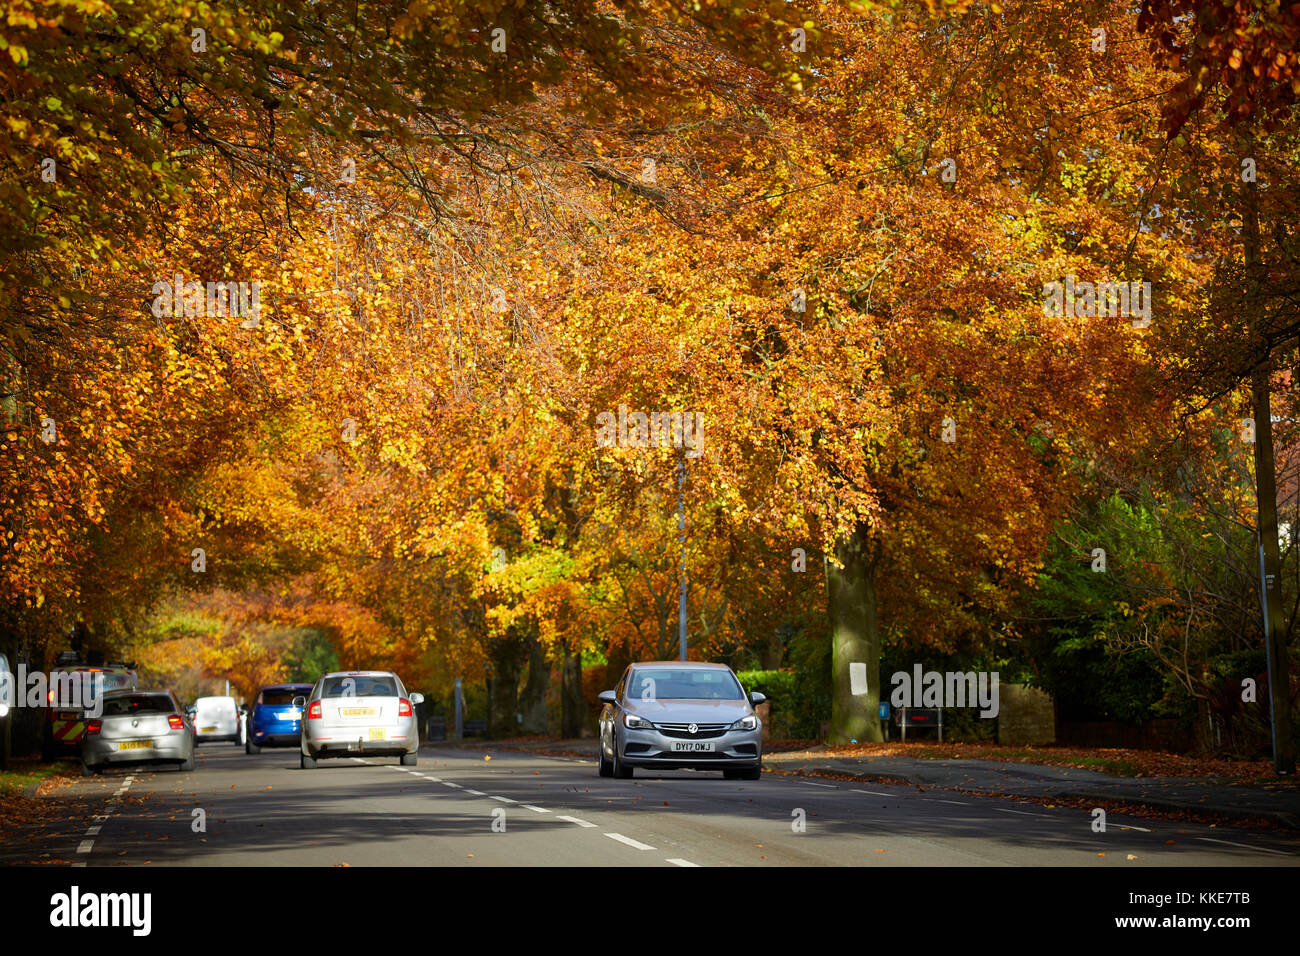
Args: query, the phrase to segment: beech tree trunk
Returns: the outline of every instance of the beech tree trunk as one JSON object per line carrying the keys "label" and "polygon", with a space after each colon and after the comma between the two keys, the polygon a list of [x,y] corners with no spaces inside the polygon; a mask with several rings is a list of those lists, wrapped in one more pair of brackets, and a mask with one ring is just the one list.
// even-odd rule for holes
{"label": "beech tree trunk", "polygon": [[563,738],[580,738],[587,721],[586,705],[583,697],[581,655],[570,651],[566,653],[563,665],[561,686],[562,706],[561,731]]}
{"label": "beech tree trunk", "polygon": [[494,642],[490,650],[491,670],[487,677],[488,707],[488,736],[493,739],[500,739],[519,736],[519,681],[527,650],[522,635],[512,626],[504,636]]}
{"label": "beech tree trunk", "polygon": [[545,650],[537,636],[533,633],[529,639],[529,653],[528,674],[520,702],[520,712],[522,716],[521,731],[526,734],[545,735],[549,733],[549,716],[546,699],[550,681],[551,663],[546,657]]}
{"label": "beech tree trunk", "polygon": [[[884,740],[877,712],[880,698],[880,635],[878,626],[875,575],[878,559],[866,525],[860,524],[852,533],[835,544],[834,555],[843,567],[838,567],[827,557],[825,564],[828,612],[832,645],[832,715],[828,742],[834,744]],[[855,669],[865,678],[865,692],[854,693],[851,677]]]}

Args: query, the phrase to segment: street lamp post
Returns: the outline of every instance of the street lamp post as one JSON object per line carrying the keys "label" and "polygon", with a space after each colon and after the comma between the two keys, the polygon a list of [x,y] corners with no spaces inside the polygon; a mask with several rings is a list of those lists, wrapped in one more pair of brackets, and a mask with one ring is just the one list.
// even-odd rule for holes
{"label": "street lamp post", "polygon": [[679,456],[678,469],[679,501],[678,517],[681,554],[679,602],[679,657],[681,661],[687,661],[687,584],[684,491],[685,469],[685,454]]}

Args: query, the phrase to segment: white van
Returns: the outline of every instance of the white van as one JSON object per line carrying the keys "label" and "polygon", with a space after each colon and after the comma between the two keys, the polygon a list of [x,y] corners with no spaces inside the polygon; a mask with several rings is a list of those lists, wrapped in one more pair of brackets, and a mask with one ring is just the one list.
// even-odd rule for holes
{"label": "white van", "polygon": [[194,706],[195,743],[218,741],[232,742],[242,746],[243,741],[239,708],[233,697],[204,697],[196,700]]}

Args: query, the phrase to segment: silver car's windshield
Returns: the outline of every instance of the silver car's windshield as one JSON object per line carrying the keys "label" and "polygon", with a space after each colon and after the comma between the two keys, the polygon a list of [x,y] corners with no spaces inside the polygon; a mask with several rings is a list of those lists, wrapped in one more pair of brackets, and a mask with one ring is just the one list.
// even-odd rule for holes
{"label": "silver car's windshield", "polygon": [[324,698],[357,697],[369,696],[378,697],[395,697],[399,696],[395,680],[390,676],[351,676],[329,677],[325,679],[320,696]]}
{"label": "silver car's windshield", "polygon": [[634,698],[700,700],[741,700],[744,696],[738,681],[729,670],[718,668],[683,668],[679,669],[655,667],[651,668],[634,668],[629,677],[626,695]]}

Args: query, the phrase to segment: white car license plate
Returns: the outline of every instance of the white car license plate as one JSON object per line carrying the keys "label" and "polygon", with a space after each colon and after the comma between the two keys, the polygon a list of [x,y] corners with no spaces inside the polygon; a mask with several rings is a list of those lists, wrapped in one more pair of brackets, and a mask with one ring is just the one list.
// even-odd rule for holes
{"label": "white car license plate", "polygon": [[714,742],[710,741],[673,741],[672,746],[672,752],[713,752],[715,748]]}

